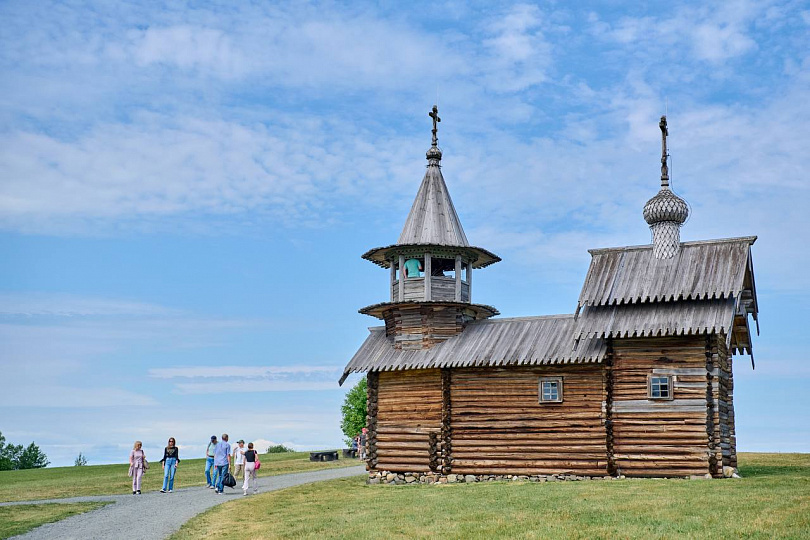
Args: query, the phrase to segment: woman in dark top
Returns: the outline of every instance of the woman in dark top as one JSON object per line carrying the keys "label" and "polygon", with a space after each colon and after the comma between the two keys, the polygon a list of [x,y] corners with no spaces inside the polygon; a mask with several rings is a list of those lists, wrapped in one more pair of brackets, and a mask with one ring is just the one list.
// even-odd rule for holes
{"label": "woman in dark top", "polygon": [[172,493],[176,468],[179,463],[179,451],[174,438],[169,438],[167,447],[165,447],[163,457],[161,461],[163,467],[164,475],[163,488],[159,491],[162,493]]}
{"label": "woman in dark top", "polygon": [[253,488],[253,492],[255,495],[258,491],[256,480],[256,466],[259,461],[258,452],[254,450],[254,446],[252,442],[248,444],[248,450],[242,451],[245,457],[245,469],[243,486],[243,495],[247,495],[250,484],[252,481]]}

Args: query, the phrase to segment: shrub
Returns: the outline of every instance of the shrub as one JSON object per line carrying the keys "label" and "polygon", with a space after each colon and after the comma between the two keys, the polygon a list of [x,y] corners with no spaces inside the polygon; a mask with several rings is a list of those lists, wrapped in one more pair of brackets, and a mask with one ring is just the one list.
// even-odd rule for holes
{"label": "shrub", "polygon": [[294,452],[294,450],[287,447],[282,444],[277,444],[279,445],[272,446],[267,448],[266,453],[283,453]]}
{"label": "shrub", "polygon": [[86,457],[80,452],[74,462],[74,466],[86,466],[88,462],[87,461]]}

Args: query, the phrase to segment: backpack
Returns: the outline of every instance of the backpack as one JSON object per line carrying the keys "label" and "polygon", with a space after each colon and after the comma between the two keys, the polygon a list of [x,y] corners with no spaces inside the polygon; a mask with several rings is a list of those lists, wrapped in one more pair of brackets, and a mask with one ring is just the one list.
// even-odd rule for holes
{"label": "backpack", "polygon": [[227,472],[224,476],[223,481],[223,485],[232,488],[234,488],[236,484],[236,480],[233,475],[229,472]]}

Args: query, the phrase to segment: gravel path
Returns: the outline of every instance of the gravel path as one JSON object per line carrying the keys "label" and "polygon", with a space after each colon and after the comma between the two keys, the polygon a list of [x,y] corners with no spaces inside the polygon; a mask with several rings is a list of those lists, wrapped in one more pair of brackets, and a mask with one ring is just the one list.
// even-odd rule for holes
{"label": "gravel path", "polygon": [[[152,491],[139,496],[127,495],[89,496],[64,499],[0,503],[3,506],[38,503],[58,503],[100,501],[114,501],[115,503],[94,511],[70,517],[59,522],[43,525],[23,535],[13,538],[20,539],[129,539],[163,539],[175,532],[189,519],[216,505],[243,498],[240,482],[235,489],[226,488],[224,495],[216,495],[213,490],[202,487],[181,488],[168,495]],[[259,493],[315,482],[365,474],[365,466],[348,467],[258,478]]]}

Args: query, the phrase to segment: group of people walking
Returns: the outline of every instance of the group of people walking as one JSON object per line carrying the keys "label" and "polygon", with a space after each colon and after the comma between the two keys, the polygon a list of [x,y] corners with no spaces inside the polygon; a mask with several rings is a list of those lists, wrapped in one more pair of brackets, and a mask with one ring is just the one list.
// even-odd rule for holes
{"label": "group of people walking", "polygon": [[[233,461],[233,478],[244,477],[242,487],[243,495],[247,495],[251,487],[254,494],[258,492],[256,472],[260,466],[259,454],[251,441],[245,449],[245,440],[239,440],[234,448],[228,443],[229,437],[224,433],[219,441],[216,436],[212,436],[206,450],[205,474],[207,487],[214,490],[218,495],[222,492]],[[179,450],[173,437],[168,439],[167,445],[164,449],[163,457],[160,461],[163,469],[163,483],[160,493],[172,493],[176,471],[180,462]],[[135,441],[129,460],[129,475],[132,479],[133,495],[141,495],[142,474],[150,468],[141,441]]]}
{"label": "group of people walking", "polygon": [[238,478],[240,474],[244,477],[242,486],[243,495],[247,495],[251,486],[254,494],[258,491],[256,480],[257,476],[256,472],[260,466],[259,455],[252,442],[245,447],[245,440],[237,440],[237,446],[232,448],[228,441],[228,434],[223,434],[221,440],[218,441],[216,436],[211,436],[206,452],[206,460],[205,473],[208,488],[214,489],[216,494],[221,494],[223,490],[225,477],[229,471],[232,460],[233,462],[233,478]]}

